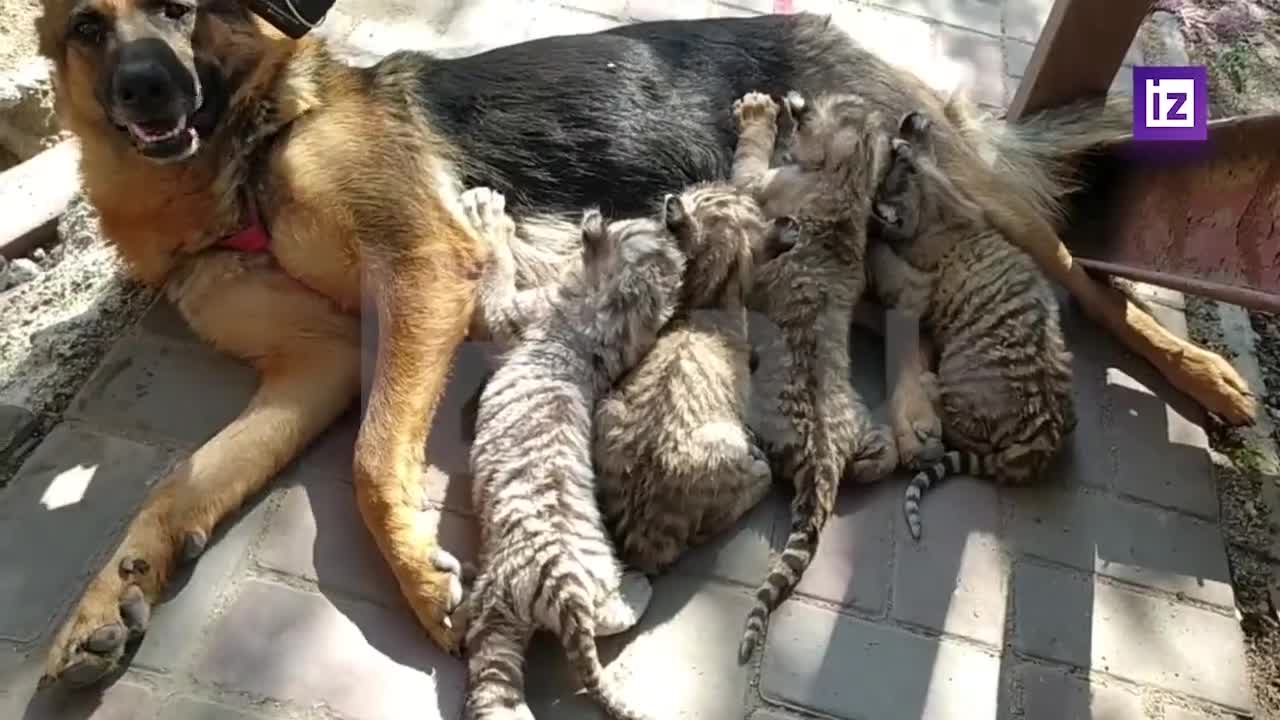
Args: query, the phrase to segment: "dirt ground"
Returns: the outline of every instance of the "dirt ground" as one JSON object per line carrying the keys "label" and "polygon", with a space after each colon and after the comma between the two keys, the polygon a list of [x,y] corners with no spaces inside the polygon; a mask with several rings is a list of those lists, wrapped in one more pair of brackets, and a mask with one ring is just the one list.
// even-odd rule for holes
{"label": "dirt ground", "polygon": [[[1273,546],[1276,531],[1263,494],[1280,479],[1266,476],[1257,468],[1257,447],[1250,447],[1238,432],[1220,428],[1211,433],[1220,484],[1223,516],[1238,607],[1248,644],[1250,671],[1260,718],[1280,718],[1280,572]],[[1190,62],[1208,66],[1210,80],[1210,111],[1213,118],[1280,110],[1280,0],[1161,0],[1155,6],[1179,16]],[[1280,428],[1280,316],[1255,312],[1248,315],[1259,340],[1256,349],[1266,387],[1258,389],[1273,427]],[[1217,305],[1211,302],[1188,297],[1188,322],[1195,339],[1225,351],[1217,325]],[[1280,442],[1279,430],[1274,440]]]}
{"label": "dirt ground", "polygon": [[36,54],[36,41],[33,23],[40,10],[40,0],[0,0],[0,73],[11,71],[23,64]]}

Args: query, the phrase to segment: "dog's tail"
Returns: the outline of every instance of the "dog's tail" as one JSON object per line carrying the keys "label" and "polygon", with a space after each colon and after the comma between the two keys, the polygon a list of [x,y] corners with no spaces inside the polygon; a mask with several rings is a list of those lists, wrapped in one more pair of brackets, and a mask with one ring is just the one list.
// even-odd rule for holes
{"label": "dog's tail", "polygon": [[959,96],[952,96],[943,107],[948,120],[988,166],[1008,182],[1009,186],[1020,190],[1040,215],[1057,224],[1063,220],[1063,199],[1081,187],[1080,161],[1090,152],[1129,137],[1132,132],[1132,100],[1126,96],[1114,95],[1106,98],[1080,101],[1031,114],[1016,123],[990,116],[981,116]]}

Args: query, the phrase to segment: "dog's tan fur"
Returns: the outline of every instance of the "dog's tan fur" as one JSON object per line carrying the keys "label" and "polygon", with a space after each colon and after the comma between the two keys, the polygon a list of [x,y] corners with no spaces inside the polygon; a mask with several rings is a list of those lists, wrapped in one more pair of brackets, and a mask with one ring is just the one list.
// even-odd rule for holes
{"label": "dog's tan fur", "polygon": [[[101,215],[103,233],[126,259],[134,277],[166,292],[196,333],[211,345],[258,368],[262,382],[246,410],[171,473],[129,527],[123,542],[55,638],[46,674],[94,680],[119,662],[122,650],[95,654],[84,650],[101,632],[124,632],[121,600],[156,603],[184,551],[198,550],[224,517],[257,491],[358,397],[360,389],[359,309],[367,302],[375,308],[379,334],[373,384],[356,445],[354,471],[358,508],[409,603],[436,644],[455,651],[459,642],[447,619],[457,594],[457,573],[437,558],[437,540],[420,517],[425,441],[456,349],[472,324],[475,290],[486,252],[458,210],[450,167],[457,154],[405,100],[411,67],[394,58],[382,64],[375,81],[334,61],[316,39],[289,40],[259,20],[233,22],[202,9],[192,43],[228,69],[246,73],[230,101],[225,122],[191,161],[164,166],[141,158],[109,121],[94,93],[103,58],[67,42],[72,11],[87,3],[99,13],[129,23],[154,10],[141,0],[47,0],[37,27],[42,53],[53,62],[57,109],[61,124],[80,139],[83,188]],[[1250,417],[1255,406],[1238,374],[1220,357],[1173,337],[1149,316],[1085,276],[1046,225],[1015,233],[1050,276],[1068,287],[1094,317],[1206,407],[1237,423]],[[258,181],[254,193],[271,225],[274,259],[218,249],[216,241],[239,228],[243,211],[240,188],[251,177]],[[968,187],[1003,200],[999,184],[967,183]],[[264,153],[262,139],[287,124],[290,130]],[[970,158],[943,159],[958,176]],[[1020,204],[1009,208],[1016,217],[1038,217]],[[251,173],[250,159],[261,153],[262,167]]]}
{"label": "dog's tan fur", "polygon": [[[48,0],[38,25],[43,53],[54,61],[59,119],[80,139],[83,188],[101,216],[101,227],[139,281],[165,287],[171,300],[202,340],[258,368],[262,384],[243,413],[172,472],[130,526],[114,557],[89,586],[77,609],[57,635],[45,672],[52,679],[79,663],[115,662],[119,657],[91,658],[79,649],[95,631],[121,623],[120,600],[129,585],[137,584],[149,604],[157,602],[188,538],[207,539],[219,522],[276,474],[358,397],[360,386],[359,312],[363,300],[375,306],[380,329],[373,383],[355,451],[354,473],[359,511],[416,615],[437,644],[453,652],[459,643],[448,621],[454,577],[432,565],[437,539],[420,518],[425,440],[456,349],[466,335],[485,252],[451,202],[457,197],[438,180],[447,151],[423,120],[376,96],[380,88],[364,86],[314,40],[291,41],[259,21],[253,32],[204,17],[197,37],[228,64],[253,68],[227,112],[272,94],[279,124],[294,121],[288,140],[272,148],[258,196],[270,217],[274,259],[208,247],[237,228],[241,211],[237,190],[254,145],[223,132],[189,162],[162,166],[140,157],[106,118],[94,94],[95,59],[64,42],[70,0]],[[118,17],[143,12],[140,0],[92,0],[98,12]]]}

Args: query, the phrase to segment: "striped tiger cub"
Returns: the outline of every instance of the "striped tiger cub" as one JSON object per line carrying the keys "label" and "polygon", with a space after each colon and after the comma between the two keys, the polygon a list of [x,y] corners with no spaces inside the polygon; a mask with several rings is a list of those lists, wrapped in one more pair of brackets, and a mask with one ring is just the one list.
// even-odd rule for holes
{"label": "striped tiger cub", "polygon": [[[918,540],[923,532],[920,507],[923,492],[946,475],[961,473],[990,478],[1001,484],[1024,484],[1039,478],[1077,424],[1072,395],[1071,355],[1066,348],[1054,291],[1033,260],[1004,236],[996,213],[972,199],[938,168],[930,135],[931,122],[919,111],[904,115],[893,143],[891,167],[872,207],[878,234],[869,251],[873,289],[885,305],[899,307],[921,319],[937,350],[937,371],[921,379],[940,419],[947,453],[915,474],[904,495],[904,512],[911,536]],[[960,112],[954,101],[947,108],[948,116]]]}
{"label": "striped tiger cub", "polygon": [[[598,397],[642,358],[672,315],[681,290],[686,251],[680,243],[688,216],[678,197],[668,196],[659,217],[605,223],[598,210],[585,213],[581,225],[581,268],[565,276],[557,287],[516,292],[516,262],[509,243],[516,240],[514,222],[504,213],[502,196],[484,188],[466,192],[462,206],[472,224],[492,248],[492,258],[481,281],[479,308],[487,325],[514,343],[480,394],[472,452],[473,502],[481,527],[478,573],[467,600],[465,645],[469,683],[463,716],[470,720],[532,718],[524,696],[523,656],[534,630],[547,629],[558,637],[588,693],[616,720],[643,720],[605,680],[594,639],[626,595],[620,566],[598,511],[592,456],[592,411]],[[646,582],[640,604],[647,604],[651,591]],[[631,625],[644,609],[633,607]]]}
{"label": "striped tiger cub", "polygon": [[600,401],[596,411],[595,456],[599,477],[601,506],[623,562],[650,575],[664,572],[689,549],[729,528],[768,494],[772,483],[770,466],[747,427],[751,375],[746,303],[755,254],[764,251],[767,224],[756,202],[727,183],[713,182],[693,185],[680,195],[689,215],[689,254],[680,309],[643,361]]}
{"label": "striped tiger cub", "polygon": [[801,97],[789,95],[793,116],[801,120],[793,129],[790,152],[800,167],[777,172],[768,168],[777,140],[778,107],[769,96],[751,92],[735,105],[740,134],[734,169],[734,182],[756,194],[764,207],[776,207],[780,197],[795,208],[791,216],[775,219],[776,246],[788,248],[756,269],[748,308],[766,316],[780,331],[781,341],[772,348],[783,356],[781,376],[768,393],[757,392],[762,411],[753,413],[753,423],[783,428],[779,431],[762,433],[770,455],[795,486],[791,531],[782,554],[773,560],[747,619],[739,651],[740,662],[746,662],[760,643],[770,614],[794,589],[815,554],[822,531],[833,510],[839,484],[850,470],[855,482],[877,482],[891,473],[899,461],[890,427],[877,424],[850,380],[850,329],[853,311],[865,289],[864,259],[871,200],[887,165],[891,129],[856,96],[838,96],[843,119],[836,135],[814,134],[796,111],[804,107]]}

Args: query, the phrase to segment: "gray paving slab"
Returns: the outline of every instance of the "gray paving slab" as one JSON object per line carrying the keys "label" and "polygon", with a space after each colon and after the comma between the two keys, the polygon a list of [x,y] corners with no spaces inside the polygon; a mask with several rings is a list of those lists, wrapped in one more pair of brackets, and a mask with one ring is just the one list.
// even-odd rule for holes
{"label": "gray paving slab", "polygon": [[1118,466],[1116,489],[1133,497],[1196,514],[1208,518],[1216,518],[1218,513],[1218,496],[1212,479],[1211,462],[1207,452],[1208,441],[1202,426],[1202,413],[1187,401],[1164,389],[1163,381],[1152,376],[1155,370],[1135,365],[1130,367],[1108,369],[1106,392]]}
{"label": "gray paving slab", "polygon": [[913,634],[897,628],[844,616],[827,609],[787,602],[774,614],[768,633],[762,669],[761,693],[771,702],[802,707],[838,718],[888,720],[989,720],[997,717],[999,657],[965,644]]}
{"label": "gray paving slab", "polygon": [[[404,604],[396,582],[363,523],[356,505],[354,491],[350,485],[325,479],[281,491],[276,512],[258,550],[257,561],[263,567],[318,583],[322,589],[332,588],[344,594],[399,608]],[[423,510],[423,527],[435,527],[442,546],[461,560],[473,562],[478,538],[473,519],[449,511]]]}
{"label": "gray paving slab", "polygon": [[[612,12],[585,12],[575,8],[544,4],[539,7],[528,30],[528,35],[530,39],[560,35],[588,33],[607,29],[621,24],[620,15]],[[605,9],[609,10],[608,3],[602,0]]]}
{"label": "gray paving slab", "polygon": [[781,546],[789,524],[789,506],[782,494],[776,494],[762,502],[733,528],[704,545],[691,551],[674,566],[673,572],[695,576],[716,578],[738,584],[754,587],[763,580],[767,572],[771,549]]}
{"label": "gray paving slab", "polygon": [[1006,64],[1006,74],[1012,78],[1019,78],[1023,77],[1029,64],[1035,48],[1035,44],[1005,37],[1004,43]]}
{"label": "gray paving slab", "polygon": [[169,700],[161,709],[157,720],[267,720],[271,715],[254,713],[220,704],[190,697],[179,697]]}
{"label": "gray paving slab", "polygon": [[1009,542],[1021,552],[1134,583],[1185,596],[1203,602],[1230,607],[1234,601],[1222,532],[1217,526],[1189,516],[1093,492],[1051,487],[1006,492],[1005,499],[1011,519]]}
{"label": "gray paving slab", "polygon": [[7,643],[0,650],[0,717],[9,718],[22,718],[36,693],[37,685],[44,668],[45,650],[41,645],[36,645],[27,650],[21,650],[17,646]]}
{"label": "gray paving slab", "polygon": [[[1105,332],[1087,320],[1080,309],[1060,295],[1061,319],[1068,346],[1072,354],[1073,396],[1078,425],[1067,439],[1066,445],[1040,485],[1080,486],[1108,490],[1113,487],[1118,468],[1113,445],[1117,439],[1111,432],[1105,400],[1106,372],[1109,366],[1118,361],[1114,342],[1105,337]],[[1028,490],[1034,494],[1035,487]]]}
{"label": "gray paving slab", "polygon": [[248,554],[252,545],[264,531],[270,514],[270,504],[264,495],[254,499],[219,528],[205,552],[194,565],[181,570],[161,602],[152,609],[151,624],[133,659],[134,665],[161,672],[178,672],[188,668],[221,603],[231,596],[249,562]]}
{"label": "gray paving slab", "polygon": [[678,3],[672,3],[665,0],[627,0],[624,11],[626,19],[639,21],[671,19],[693,19],[712,16],[716,13],[716,5],[710,0],[682,0]]}
{"label": "gray paving slab", "polygon": [[162,295],[139,320],[138,326],[148,334],[165,339],[192,344],[197,344],[201,342],[173,305]]}
{"label": "gray paving slab", "polygon": [[[893,580],[893,529],[897,514],[895,510],[901,500],[902,486],[897,482],[887,482],[871,487],[845,486],[839,496],[835,512],[821,538],[817,554],[795,591],[801,596],[814,598],[880,616],[887,610],[888,596]],[[790,527],[789,520],[782,526],[778,542],[781,546]]]}
{"label": "gray paving slab", "polygon": [[1022,716],[1030,720],[1075,720],[1085,718],[1096,718],[1100,720],[1107,718],[1136,720],[1146,717],[1141,695],[1130,688],[1104,685],[1092,682],[1087,678],[1068,674],[1059,669],[1052,669],[1034,665],[1024,665],[1017,668],[1022,694]]}
{"label": "gray paving slab", "polygon": [[1170,705],[1163,706],[1163,720],[1225,720],[1229,717],[1227,714],[1207,709],[1194,709],[1185,707]]}
{"label": "gray paving slab", "polygon": [[27,643],[43,636],[70,600],[110,554],[130,517],[171,461],[167,452],[110,436],[72,423],[57,426],[27,459],[0,499],[0,586],[0,639]]}
{"label": "gray paving slab", "polygon": [[1033,656],[1109,674],[1145,684],[1206,699],[1243,710],[1251,709],[1251,701],[1245,675],[1243,638],[1239,625],[1232,616],[1117,587],[1071,571],[1019,562],[1014,575],[1014,647]]}
{"label": "gray paving slab", "polygon": [[758,710],[751,714],[749,720],[798,720],[797,715],[788,714],[783,711],[774,709],[764,709]]}
{"label": "gray paving slab", "polygon": [[0,404],[0,460],[3,460],[9,451],[16,448],[29,434],[36,427],[36,418],[30,410],[17,406]]}
{"label": "gray paving slab", "polygon": [[969,29],[996,36],[1001,35],[1002,9],[1003,3],[996,0],[873,0],[874,4],[898,11],[920,16],[943,23]]}
{"label": "gray paving slab", "polygon": [[923,18],[892,11],[882,7],[840,1],[832,11],[832,22],[850,35],[854,40],[889,63],[915,72],[923,78],[931,79],[937,76],[939,67],[935,62],[936,34],[936,25]]}
{"label": "gray paving slab", "polygon": [[[998,538],[999,506],[995,488],[990,482],[963,477],[951,477],[932,489],[923,502],[924,529],[919,543],[910,538],[904,521],[898,523],[891,617],[923,628],[969,638],[997,648],[1003,639],[1009,580],[1009,561]],[[902,488],[895,484],[893,511],[894,518],[901,515]]]}
{"label": "gray paving slab", "polygon": [[588,11],[584,14],[598,14],[618,18],[623,17],[629,0],[560,0],[559,5],[569,9]]}
{"label": "gray paving slab", "polygon": [[[673,574],[655,583],[655,597],[637,629],[625,634],[597,641],[608,674],[637,709],[656,719],[744,718],[750,670],[737,664],[737,648],[751,596],[745,589]],[[578,691],[581,686],[569,670],[561,647],[545,636],[536,639],[529,656],[526,680],[530,705],[536,717],[563,720],[605,720],[602,711]]]}
{"label": "gray paving slab", "polygon": [[281,701],[303,708],[322,703],[351,720],[398,720],[409,716],[431,720],[455,720],[459,716],[464,675],[460,661],[445,656],[430,643],[406,606],[396,612],[360,602],[350,602],[267,582],[247,581],[235,603],[223,614],[214,628],[208,649],[198,663],[194,674],[203,681],[229,690]]}
{"label": "gray paving slab", "polygon": [[194,445],[204,442],[242,412],[258,382],[252,368],[206,347],[167,342],[140,332],[116,345],[72,403],[68,416],[90,419],[130,433],[163,438],[176,443]]}
{"label": "gray paving slab", "polygon": [[1004,4],[1004,33],[1010,37],[1032,43],[1036,42],[1046,19],[1053,5],[1053,0],[1006,0]]}
{"label": "gray paving slab", "polygon": [[18,714],[4,716],[8,718],[28,720],[149,720],[155,713],[156,699],[152,690],[144,685],[134,681],[125,680],[114,683],[100,692],[65,693],[43,692],[36,695],[29,703],[25,702],[13,708]]}
{"label": "gray paving slab", "polygon": [[1001,41],[996,38],[962,29],[939,26],[936,30],[936,46],[933,61],[936,81],[945,91],[955,87],[963,90],[971,101],[983,105],[999,107],[1004,104],[1004,61]]}

